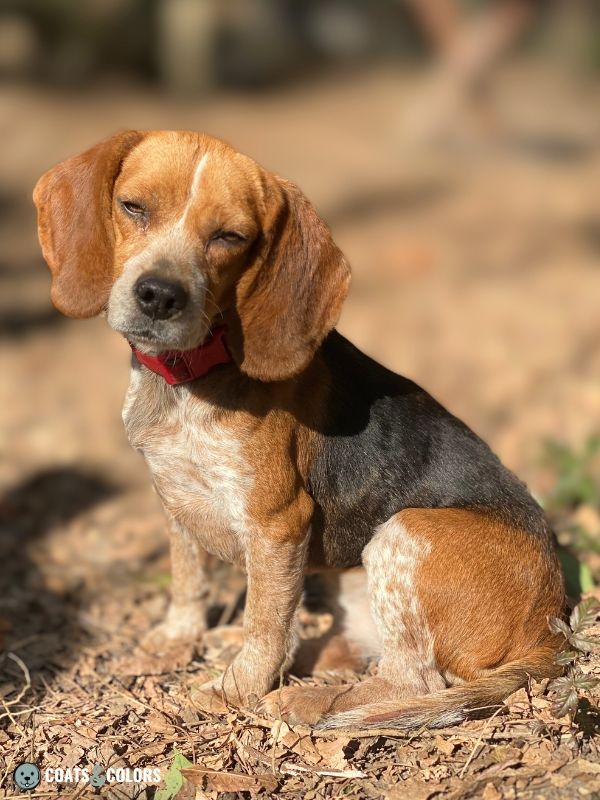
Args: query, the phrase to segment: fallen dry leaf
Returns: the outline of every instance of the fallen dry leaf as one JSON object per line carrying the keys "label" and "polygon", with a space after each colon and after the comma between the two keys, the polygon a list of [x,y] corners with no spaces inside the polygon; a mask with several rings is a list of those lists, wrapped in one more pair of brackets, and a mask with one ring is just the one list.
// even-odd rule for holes
{"label": "fallen dry leaf", "polygon": [[343,737],[331,740],[321,739],[316,741],[315,746],[322,758],[322,764],[320,764],[320,768],[327,766],[333,769],[343,770],[348,767],[348,762],[343,750],[347,747],[349,741],[348,737]]}
{"label": "fallen dry leaf", "polygon": [[484,788],[481,796],[483,800],[499,800],[502,796],[498,790],[493,783],[487,783]]}
{"label": "fallen dry leaf", "polygon": [[193,645],[179,645],[160,655],[153,655],[141,650],[132,655],[115,660],[111,666],[111,671],[115,674],[125,676],[135,676],[146,675],[153,676],[167,674],[183,669],[190,663],[194,649]]}
{"label": "fallen dry leaf", "polygon": [[440,736],[436,736],[434,740],[434,744],[438,750],[446,755],[452,755],[457,746],[456,742],[454,742],[447,738]]}
{"label": "fallen dry leaf", "polygon": [[182,776],[195,786],[202,789],[212,789],[219,792],[256,792],[263,790],[274,792],[277,787],[279,780],[277,776],[272,773],[256,773],[252,775],[204,769],[200,767],[181,769]]}

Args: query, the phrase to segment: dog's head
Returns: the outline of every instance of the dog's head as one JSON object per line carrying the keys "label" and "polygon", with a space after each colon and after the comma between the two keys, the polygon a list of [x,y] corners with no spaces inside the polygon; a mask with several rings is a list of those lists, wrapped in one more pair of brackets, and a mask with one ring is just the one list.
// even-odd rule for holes
{"label": "dog's head", "polygon": [[52,274],[52,301],[61,312],[76,318],[91,317],[106,309],[109,324],[142,350],[153,353],[191,349],[204,341],[213,324],[227,323],[229,345],[242,371],[261,380],[280,380],[301,371],[337,321],[349,282],[349,268],[324,223],[296,186],[273,175],[223,143],[206,135],[187,132],[124,132],[111,137],[82,154],[62,162],[41,177],[34,191],[41,247]]}

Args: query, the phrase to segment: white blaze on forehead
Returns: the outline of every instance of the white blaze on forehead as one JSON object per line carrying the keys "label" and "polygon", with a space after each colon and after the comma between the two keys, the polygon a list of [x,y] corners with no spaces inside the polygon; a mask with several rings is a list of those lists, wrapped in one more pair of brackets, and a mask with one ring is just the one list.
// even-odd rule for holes
{"label": "white blaze on forehead", "polygon": [[171,260],[179,261],[183,264],[193,259],[193,237],[184,229],[187,216],[200,191],[201,177],[208,160],[208,153],[205,153],[199,160],[195,167],[191,182],[187,200],[181,215],[176,222],[149,235],[146,247],[140,252],[126,260],[122,273],[113,286],[113,299],[117,296],[120,286],[128,295],[132,283],[140,273],[161,258],[165,257]]}
{"label": "white blaze on forehead", "polygon": [[200,186],[202,174],[208,160],[208,153],[205,153],[199,161],[195,168],[191,183],[189,196],[183,212],[176,225],[179,227],[184,224],[190,209],[198,194]]}
{"label": "white blaze on forehead", "polygon": [[190,200],[193,200],[197,194],[199,188],[201,176],[205,166],[208,160],[208,153],[205,153],[197,164],[192,181],[191,188],[190,196]]}

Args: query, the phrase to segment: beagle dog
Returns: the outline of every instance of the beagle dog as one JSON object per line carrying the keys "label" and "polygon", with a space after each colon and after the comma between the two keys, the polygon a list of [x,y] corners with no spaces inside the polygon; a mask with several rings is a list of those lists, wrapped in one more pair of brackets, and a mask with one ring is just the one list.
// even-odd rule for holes
{"label": "beagle dog", "polygon": [[[557,673],[554,657],[560,641],[548,628],[548,617],[562,615],[564,600],[563,582],[549,526],[540,507],[481,439],[418,386],[368,358],[334,329],[349,285],[349,267],[326,226],[300,190],[214,138],[199,133],[125,131],[52,168],[41,177],[34,192],[42,251],[52,273],[52,301],[61,312],[78,319],[105,313],[111,327],[128,339],[133,351],[131,378],[122,416],[132,445],[143,453],[169,520],[173,576],[172,601],[165,622],[150,635],[155,648],[200,637],[205,629],[206,553],[243,566],[248,576],[242,650],[214,686],[232,703],[324,728],[381,726],[403,728],[446,726],[498,703],[528,680]],[[323,572],[340,613],[333,635],[325,638],[313,664],[330,668],[377,656],[378,674],[347,686],[272,688],[296,653],[295,618],[306,572]]]}

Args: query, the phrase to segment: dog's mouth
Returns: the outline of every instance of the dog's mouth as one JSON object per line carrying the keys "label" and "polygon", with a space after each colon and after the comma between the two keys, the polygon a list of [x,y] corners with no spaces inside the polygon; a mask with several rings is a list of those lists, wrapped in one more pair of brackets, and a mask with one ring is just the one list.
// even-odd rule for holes
{"label": "dog's mouth", "polygon": [[179,339],[161,336],[147,329],[140,330],[136,329],[125,329],[119,331],[127,340],[132,346],[144,350],[148,350],[156,353],[169,350],[182,350],[189,348],[183,345]]}
{"label": "dog's mouth", "polygon": [[117,329],[134,348],[153,354],[157,354],[167,351],[181,351],[190,350],[203,343],[209,332],[207,328],[202,335],[193,337],[189,336],[184,337],[175,335],[169,335],[165,332],[155,331],[150,328],[124,328]]}
{"label": "dog's mouth", "polygon": [[138,343],[159,344],[159,340],[153,332],[148,329],[130,329],[125,328],[118,330],[130,343],[134,344]]}

